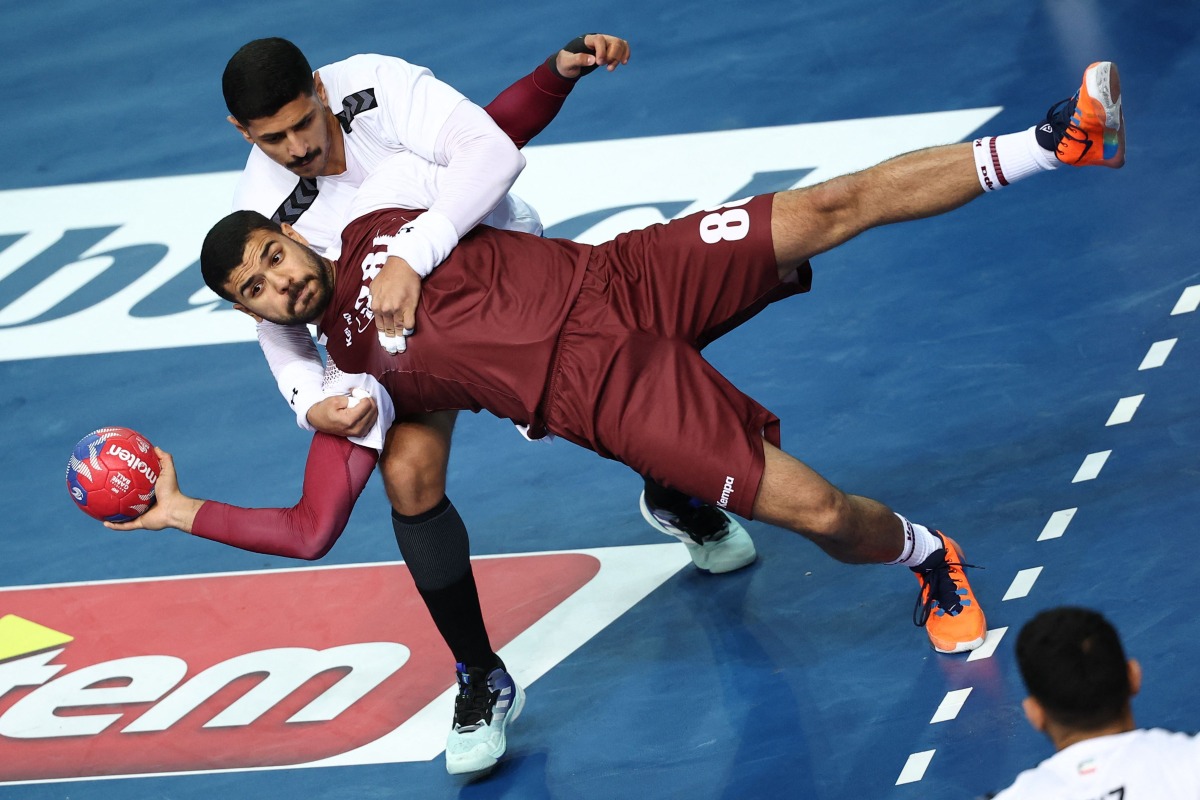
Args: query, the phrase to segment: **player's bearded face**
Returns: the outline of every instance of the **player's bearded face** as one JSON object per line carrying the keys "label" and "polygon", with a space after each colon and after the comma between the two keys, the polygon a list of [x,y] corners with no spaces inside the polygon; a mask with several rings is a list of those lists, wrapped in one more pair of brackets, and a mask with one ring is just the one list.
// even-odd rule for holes
{"label": "player's bearded face", "polygon": [[332,296],[333,286],[333,264],[306,247],[298,247],[299,253],[298,257],[305,269],[303,279],[292,286],[288,292],[287,315],[286,319],[276,319],[271,321],[283,324],[313,323],[320,319],[329,303]]}
{"label": "player's bearded face", "polygon": [[252,235],[246,243],[244,261],[230,275],[225,287],[237,304],[257,317],[283,325],[315,322],[320,319],[331,299],[334,285],[334,265],[300,242],[274,231],[261,230]]}

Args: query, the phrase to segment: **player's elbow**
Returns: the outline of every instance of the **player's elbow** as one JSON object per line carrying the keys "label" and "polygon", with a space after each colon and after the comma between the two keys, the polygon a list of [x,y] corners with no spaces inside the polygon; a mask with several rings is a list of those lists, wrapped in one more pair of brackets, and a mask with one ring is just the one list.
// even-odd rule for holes
{"label": "player's elbow", "polygon": [[311,562],[317,560],[326,555],[343,532],[349,518],[339,514],[303,513],[309,509],[297,509],[292,530],[292,543],[290,556]]}
{"label": "player's elbow", "polygon": [[521,151],[514,145],[506,140],[506,146],[503,150],[503,157],[497,162],[496,167],[513,182],[520,175],[527,163],[525,158]]}
{"label": "player's elbow", "polygon": [[323,544],[303,544],[294,552],[293,557],[301,560],[310,561],[317,561],[326,555],[332,547],[332,538]]}

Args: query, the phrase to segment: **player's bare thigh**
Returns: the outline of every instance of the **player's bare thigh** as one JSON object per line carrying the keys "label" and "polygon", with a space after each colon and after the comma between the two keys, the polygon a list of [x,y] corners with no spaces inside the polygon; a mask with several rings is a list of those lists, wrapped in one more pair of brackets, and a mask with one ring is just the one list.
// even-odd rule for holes
{"label": "player's bare thigh", "polygon": [[458,411],[444,411],[410,416],[396,421],[387,432],[384,449],[380,461],[380,468],[388,498],[396,512],[406,516],[416,516],[434,507],[445,496],[447,470],[453,429]]}

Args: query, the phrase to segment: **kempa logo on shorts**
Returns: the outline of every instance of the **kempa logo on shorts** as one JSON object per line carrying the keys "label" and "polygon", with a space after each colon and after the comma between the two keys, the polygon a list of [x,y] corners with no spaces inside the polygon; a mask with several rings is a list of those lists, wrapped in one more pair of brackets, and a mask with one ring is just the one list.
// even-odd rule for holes
{"label": "kempa logo on shorts", "polygon": [[733,476],[727,476],[718,502],[718,507],[726,508],[734,491],[734,482],[735,480]]}
{"label": "kempa logo on shorts", "polygon": [[[0,361],[254,341],[255,326],[204,287],[196,260],[209,223],[227,213],[238,173],[217,173],[0,192]],[[622,233],[750,195],[787,189],[855,171],[907,151],[965,138],[1000,111],[999,107],[619,140],[528,147],[523,150],[528,162],[515,191],[539,211],[548,235],[595,244]],[[598,173],[611,177],[611,191],[563,193],[562,175]],[[712,153],[728,153],[728,158],[712,159]]]}
{"label": "kempa logo on shorts", "polygon": [[[0,588],[0,784],[116,776],[428,760],[441,754],[455,690],[452,663],[402,564],[375,564],[56,586]],[[477,559],[475,574],[493,642],[518,679],[529,685],[689,562],[683,548],[666,544]]]}

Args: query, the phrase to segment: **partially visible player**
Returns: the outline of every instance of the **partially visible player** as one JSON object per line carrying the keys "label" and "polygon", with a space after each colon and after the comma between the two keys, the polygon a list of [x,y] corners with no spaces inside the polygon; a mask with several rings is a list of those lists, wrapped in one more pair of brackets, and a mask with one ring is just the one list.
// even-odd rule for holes
{"label": "partially visible player", "polygon": [[1140,689],[1143,673],[1137,660],[1127,658],[1116,628],[1098,612],[1085,608],[1061,607],[1042,611],[1023,626],[1016,641],[1016,660],[1029,695],[1021,704],[1031,727],[1048,736],[1057,753],[1019,776],[1011,786],[995,796],[995,800],[1139,800],[1200,800],[1200,736],[1157,729],[1137,729],[1131,702]]}

